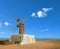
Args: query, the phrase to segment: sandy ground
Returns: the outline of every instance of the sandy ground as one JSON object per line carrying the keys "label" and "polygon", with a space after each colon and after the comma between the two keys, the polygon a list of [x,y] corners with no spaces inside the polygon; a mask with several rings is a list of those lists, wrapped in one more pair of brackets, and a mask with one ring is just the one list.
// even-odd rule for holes
{"label": "sandy ground", "polygon": [[0,49],[60,49],[60,41],[38,41],[34,44],[22,45],[15,44],[9,45],[0,45]]}

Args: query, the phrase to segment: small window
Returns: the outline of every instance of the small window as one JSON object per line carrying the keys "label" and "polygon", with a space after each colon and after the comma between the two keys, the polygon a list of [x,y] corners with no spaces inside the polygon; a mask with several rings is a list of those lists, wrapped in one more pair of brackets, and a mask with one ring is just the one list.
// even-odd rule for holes
{"label": "small window", "polygon": [[18,44],[20,42],[16,41],[15,40],[15,44]]}

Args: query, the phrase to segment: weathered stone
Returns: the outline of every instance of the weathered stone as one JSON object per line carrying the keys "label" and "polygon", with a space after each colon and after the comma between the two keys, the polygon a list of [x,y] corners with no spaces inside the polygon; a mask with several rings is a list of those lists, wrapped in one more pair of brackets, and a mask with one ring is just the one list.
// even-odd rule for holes
{"label": "weathered stone", "polygon": [[[18,35],[12,35],[10,41],[14,44],[18,44],[22,45],[34,43],[36,42],[35,39],[34,35],[29,35],[25,34],[21,35],[22,34]],[[22,38],[22,36],[23,36],[23,37]]]}

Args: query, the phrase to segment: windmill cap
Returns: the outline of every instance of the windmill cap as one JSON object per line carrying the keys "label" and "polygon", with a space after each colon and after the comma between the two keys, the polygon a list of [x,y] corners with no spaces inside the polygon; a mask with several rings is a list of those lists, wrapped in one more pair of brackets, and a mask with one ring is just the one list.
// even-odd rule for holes
{"label": "windmill cap", "polygon": [[17,18],[17,22],[21,21],[20,20],[20,18]]}

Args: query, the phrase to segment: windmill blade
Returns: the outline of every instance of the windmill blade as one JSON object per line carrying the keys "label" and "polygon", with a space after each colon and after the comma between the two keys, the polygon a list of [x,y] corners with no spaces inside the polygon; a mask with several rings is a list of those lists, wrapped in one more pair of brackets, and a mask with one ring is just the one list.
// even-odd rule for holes
{"label": "windmill blade", "polygon": [[18,19],[15,21],[20,22],[20,18],[16,18]]}
{"label": "windmill blade", "polygon": [[[30,20],[31,19],[27,16],[24,18],[23,19],[25,22]],[[34,22],[29,22],[30,24],[34,24]],[[34,21],[34,20],[33,19],[33,21]]]}
{"label": "windmill blade", "polygon": [[29,20],[29,18],[27,16],[25,17],[19,22],[23,21],[24,21],[24,22]]}
{"label": "windmill blade", "polygon": [[[27,16],[22,19],[21,21],[19,17],[20,16],[14,16],[14,18],[17,22],[21,23],[23,21],[29,20],[29,18]],[[13,33],[17,31],[18,28],[16,27],[19,25],[12,27],[12,31]]]}
{"label": "windmill blade", "polygon": [[14,20],[18,20],[16,19],[20,18],[15,12],[13,15],[12,13],[12,17]]}
{"label": "windmill blade", "polygon": [[19,17],[15,12],[13,15],[12,13],[13,18],[15,18],[15,19]]}

